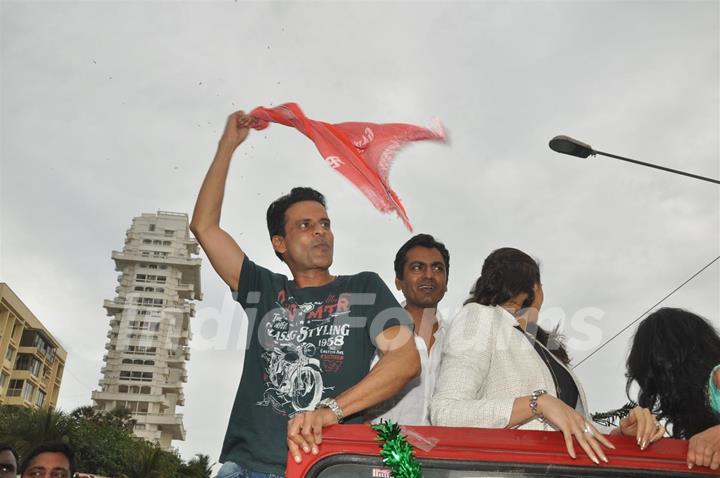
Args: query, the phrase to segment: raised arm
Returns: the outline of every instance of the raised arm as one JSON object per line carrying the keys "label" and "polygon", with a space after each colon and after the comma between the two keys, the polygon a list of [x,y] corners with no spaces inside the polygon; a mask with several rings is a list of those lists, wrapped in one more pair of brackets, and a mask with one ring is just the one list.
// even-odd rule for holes
{"label": "raised arm", "polygon": [[213,267],[220,277],[234,290],[238,287],[240,272],[245,255],[243,251],[231,236],[219,226],[226,181],[230,163],[234,151],[246,138],[254,120],[242,111],[237,111],[229,116],[222,136],[219,142],[216,154],[203,182],[195,204],[190,229],[193,233],[208,257]]}
{"label": "raised arm", "polygon": [[[381,357],[379,361],[362,380],[335,398],[345,417],[355,414],[391,397],[400,391],[402,387],[420,372],[420,360],[411,329],[403,324],[386,329],[376,337],[376,344]],[[300,462],[302,458],[301,449],[306,453],[318,454],[318,446],[322,441],[322,428],[337,423],[334,412],[326,408],[295,415],[288,425],[288,447],[296,462]]]}

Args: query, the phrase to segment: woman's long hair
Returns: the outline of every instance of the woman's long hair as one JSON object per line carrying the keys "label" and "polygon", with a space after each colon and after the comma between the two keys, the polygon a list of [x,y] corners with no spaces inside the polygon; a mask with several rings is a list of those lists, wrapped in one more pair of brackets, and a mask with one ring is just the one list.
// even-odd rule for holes
{"label": "woman's long hair", "polygon": [[649,408],[672,424],[672,437],[688,439],[695,434],[720,423],[719,419],[713,415],[708,402],[706,389],[711,371],[720,361],[720,335],[705,319],[682,309],[663,308],[654,312],[641,322],[634,336],[627,362],[627,379],[626,392],[628,396],[633,380],[639,384],[638,405]]}
{"label": "woman's long hair", "polygon": [[[535,299],[534,289],[535,285],[540,283],[540,271],[537,262],[524,252],[513,248],[501,248],[492,252],[485,260],[482,267],[481,274],[470,292],[470,296],[464,304],[477,303],[489,306],[500,306],[521,293],[526,293],[528,297],[522,307],[529,307]],[[570,361],[568,354],[557,333],[557,329],[550,333],[538,326],[537,330],[536,339],[545,346],[560,360],[567,365]]]}

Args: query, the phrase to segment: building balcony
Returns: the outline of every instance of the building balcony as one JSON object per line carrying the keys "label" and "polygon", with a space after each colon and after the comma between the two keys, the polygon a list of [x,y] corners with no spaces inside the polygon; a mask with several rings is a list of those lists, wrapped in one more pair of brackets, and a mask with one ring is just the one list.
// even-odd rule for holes
{"label": "building balcony", "polygon": [[17,350],[17,354],[27,354],[32,355],[48,366],[52,366],[55,360],[53,353],[49,355],[40,348],[36,346],[20,346]]}
{"label": "building balcony", "polygon": [[91,398],[97,402],[116,401],[140,401],[152,403],[159,403],[161,407],[167,407],[169,403],[163,395],[125,393],[102,391],[92,391]]}
{"label": "building balcony", "polygon": [[164,393],[179,393],[183,388],[183,383],[179,380],[172,381],[168,380],[161,385]]}
{"label": "building balcony", "polygon": [[153,256],[144,256],[139,252],[126,252],[112,251],[111,257],[116,263],[116,270],[121,271],[123,266],[132,264],[138,262],[147,262],[161,264],[165,264],[181,268],[199,268],[201,263],[201,258],[188,258],[176,256],[159,257]]}
{"label": "building balcony", "polygon": [[113,300],[104,300],[103,306],[107,311],[107,315],[113,316],[118,313],[120,313],[129,306],[124,299],[117,298]]}
{"label": "building balcony", "polygon": [[183,363],[190,359],[190,354],[189,347],[183,346],[181,350],[175,351],[170,351],[168,354],[166,359],[169,364],[174,363]]}
{"label": "building balcony", "polygon": [[16,392],[13,390],[9,390],[3,403],[5,405],[15,406],[27,408],[35,408],[31,402],[25,399],[19,395],[11,395],[11,392]]}
{"label": "building balcony", "polygon": [[195,287],[191,284],[179,283],[176,289],[178,294],[179,299],[191,300],[196,299],[195,294]]}
{"label": "building balcony", "polygon": [[164,307],[167,312],[186,314],[190,316],[190,317],[194,317],[195,313],[195,308],[193,304],[188,303],[184,301],[168,301]]}
{"label": "building balcony", "polygon": [[158,426],[164,431],[170,432],[173,436],[173,440],[184,440],[186,435],[183,423],[183,414],[166,414],[144,413],[133,413],[133,417],[138,424],[146,424]]}

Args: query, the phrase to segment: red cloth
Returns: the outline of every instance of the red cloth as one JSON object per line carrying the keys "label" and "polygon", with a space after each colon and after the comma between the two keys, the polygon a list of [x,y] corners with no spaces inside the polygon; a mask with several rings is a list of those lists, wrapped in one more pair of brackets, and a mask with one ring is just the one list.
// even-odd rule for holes
{"label": "red cloth", "polygon": [[249,113],[256,119],[254,129],[261,130],[267,128],[270,121],[295,128],[313,141],[325,161],[359,188],[378,210],[385,213],[395,211],[411,232],[412,226],[400,200],[390,186],[388,178],[390,167],[396,152],[406,142],[429,139],[445,141],[445,136],[439,124],[436,131],[409,124],[396,123],[382,124],[359,122],[351,122],[332,124],[308,119],[296,103],[288,103],[272,108],[257,107]]}

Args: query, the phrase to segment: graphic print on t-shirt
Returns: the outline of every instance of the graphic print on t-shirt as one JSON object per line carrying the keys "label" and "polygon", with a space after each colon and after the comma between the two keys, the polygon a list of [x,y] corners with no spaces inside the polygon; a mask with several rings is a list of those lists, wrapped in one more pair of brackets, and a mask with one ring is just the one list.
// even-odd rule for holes
{"label": "graphic print on t-shirt", "polygon": [[277,307],[271,311],[259,330],[261,343],[266,347],[262,355],[264,370],[263,379],[265,383],[263,398],[257,405],[262,406],[272,406],[275,411],[286,416],[291,416],[300,411],[314,410],[321,399],[325,390],[331,390],[335,387],[324,386],[323,373],[339,373],[344,361],[343,345],[350,332],[350,325],[345,318],[349,316],[348,297],[331,295],[324,300],[297,304],[294,297],[285,298],[285,290],[278,294]]}

